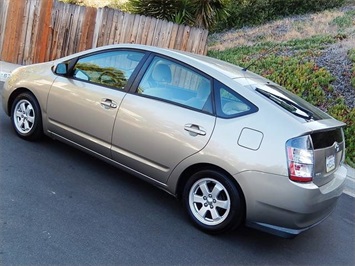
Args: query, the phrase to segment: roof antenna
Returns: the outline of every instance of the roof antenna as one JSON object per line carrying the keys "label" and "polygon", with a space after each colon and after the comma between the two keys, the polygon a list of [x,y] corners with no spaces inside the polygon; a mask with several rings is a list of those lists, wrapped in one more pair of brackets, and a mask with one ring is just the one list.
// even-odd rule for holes
{"label": "roof antenna", "polygon": [[263,58],[268,54],[274,49],[278,46],[278,44],[276,45],[271,47],[262,54],[255,59],[248,65],[244,68],[243,67],[242,71],[246,71],[258,61]]}

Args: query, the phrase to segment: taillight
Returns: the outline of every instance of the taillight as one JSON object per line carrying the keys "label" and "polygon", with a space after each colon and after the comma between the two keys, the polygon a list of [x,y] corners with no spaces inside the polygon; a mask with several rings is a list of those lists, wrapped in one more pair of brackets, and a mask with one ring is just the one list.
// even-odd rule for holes
{"label": "taillight", "polygon": [[286,142],[287,161],[288,165],[289,177],[292,181],[301,182],[309,182],[313,180],[314,159],[313,146],[312,141],[310,136],[304,136],[292,139],[291,139]]}

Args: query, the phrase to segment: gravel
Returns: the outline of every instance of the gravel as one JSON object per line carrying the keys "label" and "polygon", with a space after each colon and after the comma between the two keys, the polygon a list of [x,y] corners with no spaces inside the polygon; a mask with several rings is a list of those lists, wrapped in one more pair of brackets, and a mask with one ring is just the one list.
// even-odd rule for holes
{"label": "gravel", "polygon": [[351,72],[352,63],[348,56],[349,49],[355,49],[355,38],[351,38],[349,39],[343,40],[327,47],[319,57],[315,61],[319,67],[323,67],[329,71],[335,79],[332,83],[332,85],[336,93],[343,96],[346,104],[351,109],[355,107],[355,88],[352,87],[351,82],[352,70]]}

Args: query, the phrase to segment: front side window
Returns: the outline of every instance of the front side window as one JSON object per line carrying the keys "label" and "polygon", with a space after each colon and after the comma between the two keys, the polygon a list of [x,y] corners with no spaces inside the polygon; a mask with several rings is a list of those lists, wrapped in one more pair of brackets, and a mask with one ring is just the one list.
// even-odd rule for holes
{"label": "front side window", "polygon": [[211,80],[196,71],[182,65],[173,61],[168,60],[164,58],[155,57],[151,63],[141,81],[136,93],[180,104],[198,110],[212,113]]}
{"label": "front side window", "polygon": [[225,118],[235,117],[243,115],[257,111],[257,107],[241,96],[233,90],[221,83],[215,80],[216,99],[217,113],[218,116]]}
{"label": "front side window", "polygon": [[73,77],[80,80],[87,81],[97,84],[114,87],[120,89],[124,89],[125,85],[136,67],[144,55],[144,53],[133,51],[109,51],[85,57],[79,59],[74,67],[74,72]]}

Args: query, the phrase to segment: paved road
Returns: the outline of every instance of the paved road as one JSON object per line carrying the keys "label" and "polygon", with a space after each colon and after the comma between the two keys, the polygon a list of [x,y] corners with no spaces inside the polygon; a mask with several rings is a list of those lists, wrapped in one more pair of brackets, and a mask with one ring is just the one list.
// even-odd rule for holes
{"label": "paved road", "polygon": [[233,233],[216,237],[207,235],[193,228],[185,216],[179,202],[164,192],[94,158],[61,143],[47,138],[38,143],[25,142],[16,137],[11,127],[10,121],[4,114],[0,105],[0,265],[169,265],[337,265],[355,265],[355,230],[354,221],[355,199],[347,195],[342,196],[335,211],[325,222],[292,240],[283,239],[244,227]]}

